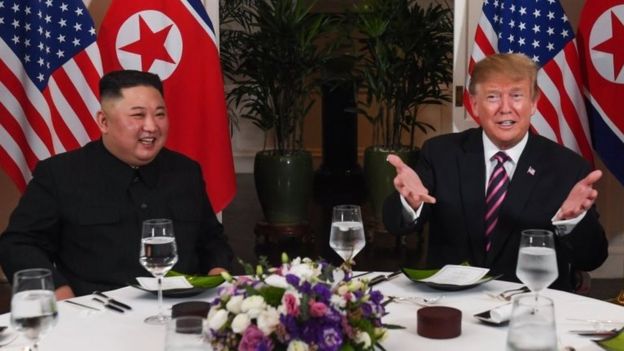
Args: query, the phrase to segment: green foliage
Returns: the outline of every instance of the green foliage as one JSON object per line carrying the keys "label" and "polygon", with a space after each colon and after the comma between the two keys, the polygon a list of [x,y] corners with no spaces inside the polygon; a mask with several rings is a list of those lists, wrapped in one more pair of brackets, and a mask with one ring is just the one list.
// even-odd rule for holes
{"label": "green foliage", "polygon": [[303,148],[303,120],[315,101],[311,97],[319,88],[318,72],[329,57],[329,51],[320,47],[318,41],[329,32],[332,26],[332,20],[328,15],[311,12],[312,8],[316,1],[298,0],[222,0],[221,58],[224,74],[233,84],[234,88],[227,93],[228,104],[238,107],[241,117],[250,120],[268,136],[273,135],[275,148],[282,154]]}
{"label": "green foliage", "polygon": [[224,278],[220,275],[190,275],[181,273],[174,271],[169,271],[166,276],[168,277],[179,276],[184,276],[187,280],[193,287],[204,288],[212,288],[218,286],[224,282]]}
{"label": "green foliage", "polygon": [[453,26],[452,13],[447,4],[432,4],[427,7],[421,7],[415,0],[361,0],[355,7],[355,11],[351,16],[354,26],[354,37],[360,49],[356,72],[365,97],[358,101],[358,111],[366,117],[373,126],[373,139],[375,144],[394,149],[400,149],[402,135],[406,133],[410,136],[409,148],[414,148],[414,136],[416,128],[422,131],[434,130],[433,126],[417,119],[419,109],[424,104],[440,104],[444,101],[450,101],[450,96],[445,88],[452,82],[452,72]]}

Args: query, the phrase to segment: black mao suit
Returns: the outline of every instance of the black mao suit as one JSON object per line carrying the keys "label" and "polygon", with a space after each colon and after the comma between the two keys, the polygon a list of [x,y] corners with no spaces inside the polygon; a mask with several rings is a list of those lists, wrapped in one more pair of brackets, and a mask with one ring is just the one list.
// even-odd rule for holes
{"label": "black mao suit", "polygon": [[[425,222],[429,221],[429,239],[427,257],[427,265],[435,269],[446,264],[456,264],[467,261],[472,265],[490,268],[495,273],[504,274],[503,279],[517,281],[515,274],[519,245],[520,233],[523,229],[536,228],[554,230],[551,220],[575,184],[590,172],[589,164],[572,151],[538,135],[530,134],[526,146],[521,155],[508,188],[507,196],[500,209],[498,223],[493,235],[491,250],[487,254],[484,249],[485,173],[482,128],[432,138],[423,145],[421,155],[415,170],[431,193],[437,200],[436,205],[425,204],[418,220],[411,224],[404,216],[399,196],[396,192],[387,199],[384,208],[384,223],[389,231],[398,234],[419,230]],[[596,211],[593,206],[568,236],[556,238],[556,247],[559,277],[552,287],[571,291],[571,269],[591,270],[600,266],[607,257],[607,241]]]}
{"label": "black mao suit", "polygon": [[79,149],[52,157],[39,163],[27,188],[11,217],[8,227],[0,239],[0,263],[8,277],[21,268],[44,267],[53,269],[55,286],[69,284],[77,295],[120,287],[134,281],[136,276],[151,276],[139,263],[139,255],[142,221],[151,218],[172,218],[179,257],[174,269],[182,272],[205,274],[214,266],[229,268],[232,252],[223,234],[223,227],[217,220],[206,195],[200,167],[197,163],[182,155],[163,148],[154,160],[147,165],[134,169],[117,159],[105,149],[101,140],[90,143]]}

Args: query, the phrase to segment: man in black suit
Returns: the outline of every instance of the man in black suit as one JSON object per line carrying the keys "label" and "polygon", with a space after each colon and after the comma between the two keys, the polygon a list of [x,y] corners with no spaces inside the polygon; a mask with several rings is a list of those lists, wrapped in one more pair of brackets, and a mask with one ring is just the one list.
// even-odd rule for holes
{"label": "man in black suit", "polygon": [[[469,87],[471,104],[482,127],[433,138],[424,143],[415,172],[394,155],[390,155],[387,160],[398,170],[394,183],[397,191],[388,198],[384,206],[384,222],[390,233],[401,234],[417,231],[428,221],[429,233],[427,264],[433,268],[467,261],[472,265],[490,268],[492,272],[503,274],[504,280],[518,281],[515,274],[521,231],[525,229],[540,228],[558,232],[555,239],[559,273],[559,277],[552,287],[571,291],[573,287],[573,270],[594,270],[606,260],[608,244],[594,205],[598,193],[592,186],[602,175],[599,169],[591,172],[588,163],[572,151],[529,131],[531,115],[535,112],[539,94],[536,80],[537,68],[529,58],[520,54],[498,54],[487,57],[475,65]],[[486,199],[490,177],[498,162],[494,155],[503,150],[506,156],[500,162],[505,170],[492,177],[494,182],[507,178],[499,187],[492,185],[492,195]],[[490,201],[500,190],[500,201]]]}
{"label": "man in black suit", "polygon": [[150,275],[139,263],[139,253],[142,221],[152,218],[171,218],[173,222],[179,259],[173,269],[190,274],[216,274],[230,266],[232,252],[208,200],[199,163],[164,147],[169,127],[169,119],[164,101],[162,84],[157,75],[136,71],[116,71],[105,75],[100,82],[100,96],[101,108],[96,117],[102,138],[87,144],[83,147],[39,162],[5,232],[0,238],[0,263],[9,278],[17,270],[36,267],[52,269],[58,300],[90,293],[95,290],[107,290],[127,285],[137,277]]}

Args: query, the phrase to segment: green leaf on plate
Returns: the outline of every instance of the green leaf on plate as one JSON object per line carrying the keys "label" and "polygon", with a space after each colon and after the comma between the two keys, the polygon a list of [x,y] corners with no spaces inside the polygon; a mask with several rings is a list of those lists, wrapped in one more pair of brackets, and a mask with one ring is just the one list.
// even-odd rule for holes
{"label": "green leaf on plate", "polygon": [[181,273],[174,271],[169,271],[166,275],[167,277],[180,276],[184,276],[189,282],[193,287],[202,288],[213,288],[223,283],[224,281],[223,277],[219,274],[220,275],[190,275]]}
{"label": "green leaf on plate", "polygon": [[624,350],[624,327],[618,331],[616,335],[600,340],[594,340],[596,343],[606,350],[611,351],[620,351]]}
{"label": "green leaf on plate", "polygon": [[439,269],[433,269],[425,270],[406,268],[401,268],[402,271],[409,279],[414,280],[420,280],[425,279],[433,275],[439,271]]}

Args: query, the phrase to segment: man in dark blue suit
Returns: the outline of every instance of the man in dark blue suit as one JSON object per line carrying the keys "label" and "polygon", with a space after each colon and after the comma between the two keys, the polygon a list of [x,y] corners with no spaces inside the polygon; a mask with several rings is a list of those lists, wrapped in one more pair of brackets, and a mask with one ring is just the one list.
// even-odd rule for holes
{"label": "man in dark blue suit", "polygon": [[[429,223],[427,263],[432,268],[468,261],[471,265],[487,267],[495,273],[503,274],[503,279],[514,281],[521,231],[525,229],[540,228],[555,231],[559,277],[552,287],[571,291],[574,286],[573,270],[594,270],[606,260],[608,244],[594,205],[598,193],[592,186],[603,174],[598,170],[591,172],[589,164],[574,152],[547,139],[529,131],[531,117],[535,111],[539,95],[536,65],[527,57],[520,54],[497,54],[486,58],[475,65],[469,88],[473,110],[482,127],[430,139],[424,144],[415,171],[406,165],[396,155],[390,155],[387,160],[398,170],[394,183],[397,191],[387,199],[384,208],[384,222],[390,233],[401,234],[420,230],[425,222]],[[506,190],[495,205],[495,215],[489,218],[491,205],[486,199],[487,185],[498,162],[495,155],[504,151],[503,165]]]}

